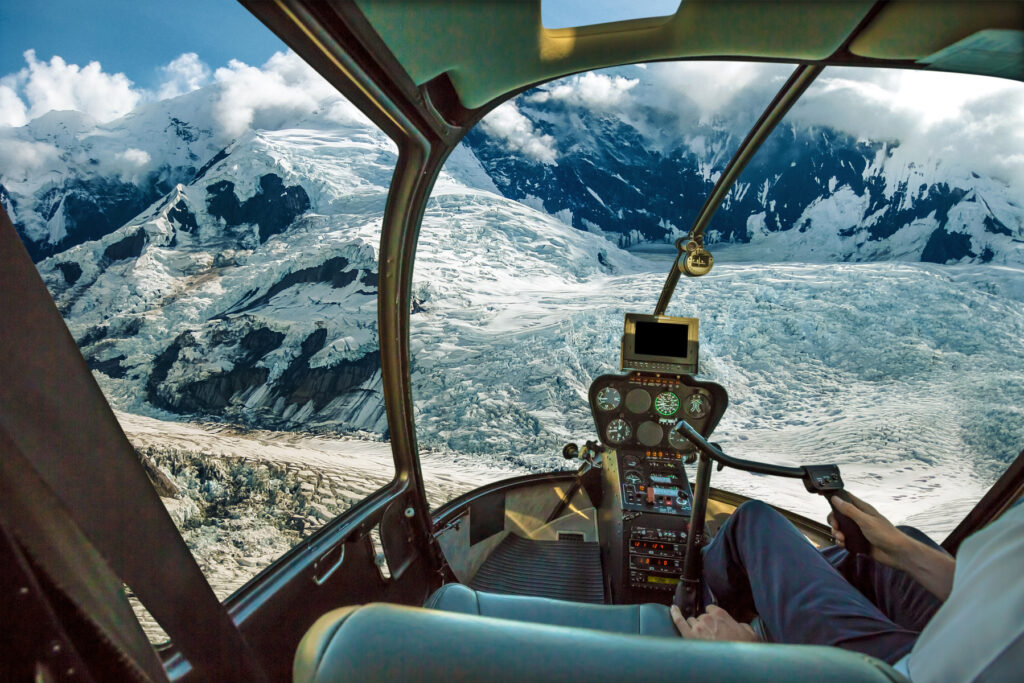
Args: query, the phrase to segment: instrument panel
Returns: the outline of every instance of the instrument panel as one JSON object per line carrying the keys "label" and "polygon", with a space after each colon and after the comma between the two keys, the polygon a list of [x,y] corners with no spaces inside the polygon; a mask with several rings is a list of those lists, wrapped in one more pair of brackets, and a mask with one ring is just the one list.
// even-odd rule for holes
{"label": "instrument panel", "polygon": [[724,411],[727,400],[725,392],[719,385],[698,381],[687,375],[633,372],[626,375],[603,375],[594,381],[590,390],[590,403],[599,437],[605,445],[618,449],[665,450],[686,455],[693,452],[693,445],[671,429],[679,419],[685,419],[706,437],[716,424]]}

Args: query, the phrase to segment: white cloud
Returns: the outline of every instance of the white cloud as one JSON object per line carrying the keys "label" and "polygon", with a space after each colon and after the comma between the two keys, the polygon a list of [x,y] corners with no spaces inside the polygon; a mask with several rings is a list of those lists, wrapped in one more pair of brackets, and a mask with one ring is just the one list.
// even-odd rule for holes
{"label": "white cloud", "polygon": [[1021,83],[988,77],[915,71],[833,68],[825,71],[790,113],[791,120],[803,125],[826,125],[863,139],[900,141],[895,158],[903,162],[940,161],[997,178],[1018,187],[1024,187],[1024,87]]}
{"label": "white cloud", "polygon": [[208,66],[202,61],[195,52],[184,53],[160,69],[166,78],[157,91],[157,99],[166,99],[191,92],[205,85],[209,80],[211,72]]}
{"label": "white cloud", "polygon": [[249,128],[275,128],[297,115],[308,114],[324,109],[333,117],[353,117],[352,107],[338,106],[344,99],[333,87],[295,54],[290,52],[274,54],[260,69],[232,59],[228,66],[216,69],[215,78],[224,88],[215,109],[216,118],[229,135],[237,135]]}
{"label": "white cloud", "polygon": [[151,160],[151,155],[144,150],[136,148],[129,148],[102,159],[104,170],[109,173],[116,173],[126,180],[133,181],[146,172]]}
{"label": "white cloud", "polygon": [[74,110],[82,112],[99,121],[108,121],[122,116],[135,108],[142,96],[125,74],[108,74],[102,71],[101,63],[94,61],[83,67],[67,63],[59,56],[53,56],[49,62],[37,60],[34,50],[28,50],[23,54],[28,65],[16,74],[16,80],[28,105],[28,118],[33,119],[49,111],[58,110]]}
{"label": "white cloud", "polygon": [[54,146],[47,143],[23,141],[0,136],[0,167],[5,177],[19,180],[43,170],[58,159],[60,153]]}
{"label": "white cloud", "polygon": [[713,123],[734,130],[741,135],[751,126],[794,68],[790,65],[738,62],[698,62],[667,62],[650,64],[646,74],[642,75],[642,87],[634,90],[634,99],[648,107],[648,111],[637,111],[630,115],[630,120],[635,121],[639,130],[657,146],[673,147],[673,140],[691,134],[696,125]]}
{"label": "white cloud", "polygon": [[581,106],[598,111],[619,108],[628,104],[629,91],[638,84],[639,79],[629,79],[619,75],[610,76],[602,73],[588,72],[565,80],[547,90],[541,90],[528,97],[528,101],[543,102],[550,100],[562,101],[575,106]]}
{"label": "white cloud", "polygon": [[57,55],[48,62],[38,60],[33,50],[25,52],[26,67],[0,80],[0,126],[20,126],[54,109],[77,110],[102,123],[122,116],[143,102],[171,98],[192,92],[214,80],[222,87],[214,105],[214,117],[225,137],[234,137],[250,127],[273,128],[297,115],[318,113],[329,120],[340,123],[366,122],[366,117],[293,52],[276,53],[260,68],[234,60],[214,73],[195,53],[184,53],[159,69],[164,77],[155,90],[136,89],[123,74],[105,74],[97,61],[83,67],[67,63]]}
{"label": "white cloud", "polygon": [[554,164],[557,156],[552,135],[538,134],[531,123],[520,111],[513,100],[502,104],[489,113],[480,123],[484,131],[490,136],[502,139],[510,151],[521,152],[528,157],[544,164]]}
{"label": "white cloud", "polygon": [[128,164],[138,167],[142,167],[149,163],[150,159],[150,155],[146,151],[135,148],[130,148],[117,154],[116,157]]}
{"label": "white cloud", "polygon": [[[802,126],[827,126],[858,138],[879,141],[900,141],[894,163],[947,163],[1024,187],[1024,84],[997,78],[921,71],[830,67],[823,72],[784,120]],[[654,149],[670,150],[687,141],[691,147],[705,145],[698,129],[701,124],[724,128],[736,134],[730,149],[703,151],[717,154],[721,166],[794,69],[793,65],[744,62],[668,62],[647,64],[645,69],[623,67],[569,77],[532,91],[519,100],[523,107],[548,102],[562,102],[568,107],[570,127],[574,107],[615,116],[637,129]],[[509,149],[525,148],[533,135],[531,121],[513,106],[499,121],[484,120],[485,131],[510,140]],[[561,116],[549,109],[543,117]]]}
{"label": "white cloud", "polygon": [[24,103],[18,96],[14,88],[0,82],[0,126],[21,126],[28,122],[27,113],[27,108]]}

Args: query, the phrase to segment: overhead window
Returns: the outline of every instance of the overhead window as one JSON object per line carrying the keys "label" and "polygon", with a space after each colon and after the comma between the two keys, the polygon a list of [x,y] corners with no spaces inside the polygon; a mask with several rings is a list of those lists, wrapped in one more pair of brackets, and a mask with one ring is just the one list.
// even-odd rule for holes
{"label": "overhead window", "polygon": [[638,0],[634,2],[624,3],[617,0],[543,0],[541,7],[542,24],[545,28],[554,29],[600,24],[644,18],[665,17],[675,14],[681,4],[681,0]]}

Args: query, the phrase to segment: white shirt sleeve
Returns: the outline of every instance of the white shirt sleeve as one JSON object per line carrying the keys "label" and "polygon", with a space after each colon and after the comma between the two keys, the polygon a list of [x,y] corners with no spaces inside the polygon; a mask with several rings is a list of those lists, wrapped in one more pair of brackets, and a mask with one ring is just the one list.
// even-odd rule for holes
{"label": "white shirt sleeve", "polygon": [[1019,502],[998,519],[963,542],[959,549],[951,594],[922,632],[909,655],[897,664],[905,664],[913,683],[957,681],[1024,681],[1024,506]]}

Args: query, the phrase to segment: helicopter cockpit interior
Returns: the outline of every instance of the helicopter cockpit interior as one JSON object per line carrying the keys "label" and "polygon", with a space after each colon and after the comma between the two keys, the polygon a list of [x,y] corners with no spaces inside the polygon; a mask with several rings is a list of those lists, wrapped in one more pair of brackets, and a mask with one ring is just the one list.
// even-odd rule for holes
{"label": "helicopter cockpit interior", "polygon": [[[619,366],[626,374],[597,376],[590,386],[589,400],[599,441],[565,445],[563,456],[583,462],[565,489],[547,484],[473,492],[439,510],[436,537],[455,580],[439,587],[424,603],[427,612],[409,615],[419,626],[466,640],[464,629],[437,620],[436,612],[500,620],[509,631],[496,637],[523,638],[543,656],[544,625],[587,629],[592,633],[578,643],[593,657],[601,647],[626,648],[616,655],[644,657],[678,635],[667,607],[674,603],[693,616],[701,607],[701,549],[713,536],[715,515],[707,516],[709,505],[727,509],[727,499],[711,500],[710,480],[713,463],[753,472],[801,479],[809,493],[844,496],[843,483],[836,465],[786,467],[731,458],[707,440],[729,405],[725,388],[693,377],[699,361],[699,319],[626,313]],[[387,628],[396,615],[372,607],[339,609],[322,616],[303,639],[296,661],[296,680],[322,681],[362,660],[345,635],[347,621],[364,609],[381,621],[372,628]],[[859,669],[866,659],[837,662],[840,677],[891,675],[885,667]],[[733,661],[744,681],[782,675],[773,661],[760,673],[751,662]],[[840,517],[840,525],[849,535],[851,552],[871,552],[857,526]],[[675,664],[671,650],[662,650],[648,671],[667,674]],[[812,543],[825,545],[829,535],[803,520],[802,529]],[[609,635],[661,636],[657,640],[600,643]],[[463,644],[481,649],[505,663],[486,637]],[[550,676],[562,666],[547,659],[536,675]],[[448,655],[477,663],[459,647]],[[686,468],[699,461],[691,480]],[[485,671],[466,663],[474,675]]]}
{"label": "helicopter cockpit interior", "polygon": [[[749,495],[711,486],[716,472],[764,481],[799,480],[795,495],[825,511],[833,496],[849,498],[835,457],[818,461],[781,464],[729,455],[735,443],[720,436],[757,377],[707,372],[716,313],[686,301],[667,314],[681,276],[694,283],[711,272],[718,238],[704,233],[756,152],[827,67],[956,72],[1024,81],[1024,13],[1020,2],[914,2],[907,0],[681,2],[672,15],[569,28],[545,28],[539,2],[401,2],[397,0],[241,0],[241,4],[344,100],[345,118],[373,124],[379,146],[345,146],[360,163],[376,155],[394,162],[373,190],[333,202],[340,207],[382,205],[372,219],[358,218],[361,246],[348,256],[374,255],[362,273],[283,264],[281,283],[251,290],[230,315],[241,315],[297,282],[334,295],[347,286],[378,306],[359,323],[377,345],[359,382],[376,382],[382,437],[373,443],[389,471],[339,513],[325,508],[297,539],[229,592],[216,594],[144,464],[68,328],[4,201],[0,222],[0,625],[0,677],[12,680],[264,681],[405,680],[618,680],[636,677],[758,681],[795,680],[902,681],[901,675],[879,659],[833,647],[709,642],[679,639],[669,605],[692,617],[702,611],[702,551]],[[557,431],[565,467],[509,471],[439,501],[428,499],[429,452],[414,399],[414,273],[424,218],[445,162],[486,116],[531,88],[595,69],[709,59],[781,64],[788,72],[771,84],[773,96],[724,164],[702,179],[703,202],[688,230],[672,227],[675,253],[653,311],[641,303],[601,331],[621,337],[617,373],[611,357],[571,388],[586,428]],[[954,555],[966,537],[997,518],[1024,493],[1023,454],[1004,460],[960,513],[942,548]],[[239,402],[245,406],[271,368],[234,371],[170,324],[173,349],[132,358],[153,371],[183,356],[208,361],[202,371],[232,392],[239,377],[256,382]],[[313,352],[338,360],[348,340],[324,346],[325,328],[305,314],[318,335],[294,343],[295,374],[304,382],[300,398],[313,410],[326,377],[310,372]],[[229,206],[250,242],[261,244],[268,231],[249,216],[278,185],[245,178],[262,199]],[[326,217],[304,213],[297,188],[280,186],[316,251],[326,247]],[[832,544],[831,526],[776,504],[775,508],[817,548]],[[97,263],[108,265],[149,238],[139,229],[129,239],[97,249]],[[237,167],[232,156],[207,207],[231,202]],[[836,512],[836,522],[853,554],[872,550],[856,526]],[[216,271],[240,254],[216,252],[189,279],[216,281]],[[142,604],[167,637],[154,647],[128,597]],[[928,349],[928,367],[956,363],[961,383],[970,357],[942,360],[944,349]],[[300,174],[304,165],[276,149],[262,155]],[[261,348],[286,334],[267,330],[243,342]],[[301,146],[319,149],[329,137],[302,129]],[[235,152],[229,144],[193,175],[196,179]],[[992,223],[997,238],[1019,245],[1008,226]],[[116,342],[111,321],[103,320],[103,344]],[[660,270],[639,289],[645,298],[660,281]],[[919,238],[936,213],[912,222]],[[964,279],[949,278],[948,290],[975,286]],[[316,487],[291,480],[297,498]],[[65,262],[50,270],[82,274]],[[211,390],[197,379],[192,397]],[[303,526],[310,520],[297,514],[286,523]],[[543,455],[558,464],[557,445]],[[171,211],[170,199],[152,205]]]}
{"label": "helicopter cockpit interior", "polygon": [[[690,614],[697,613],[701,549],[713,535],[714,524],[705,526],[710,494],[711,462],[749,471],[803,479],[809,493],[842,495],[843,483],[837,466],[784,467],[731,458],[707,440],[727,409],[728,395],[722,386],[693,377],[699,358],[698,319],[626,313],[619,366],[626,374],[597,376],[590,386],[589,401],[599,441],[565,445],[563,456],[583,460],[575,480],[539,529],[512,529],[497,546],[481,542],[506,528],[504,524],[483,528],[486,522],[473,520],[490,514],[483,500],[453,502],[437,537],[458,580],[475,589],[518,595],[544,596],[602,604],[690,604]],[[828,535],[808,528],[809,538],[823,545]],[[432,599],[433,606],[443,605],[444,600]]]}

